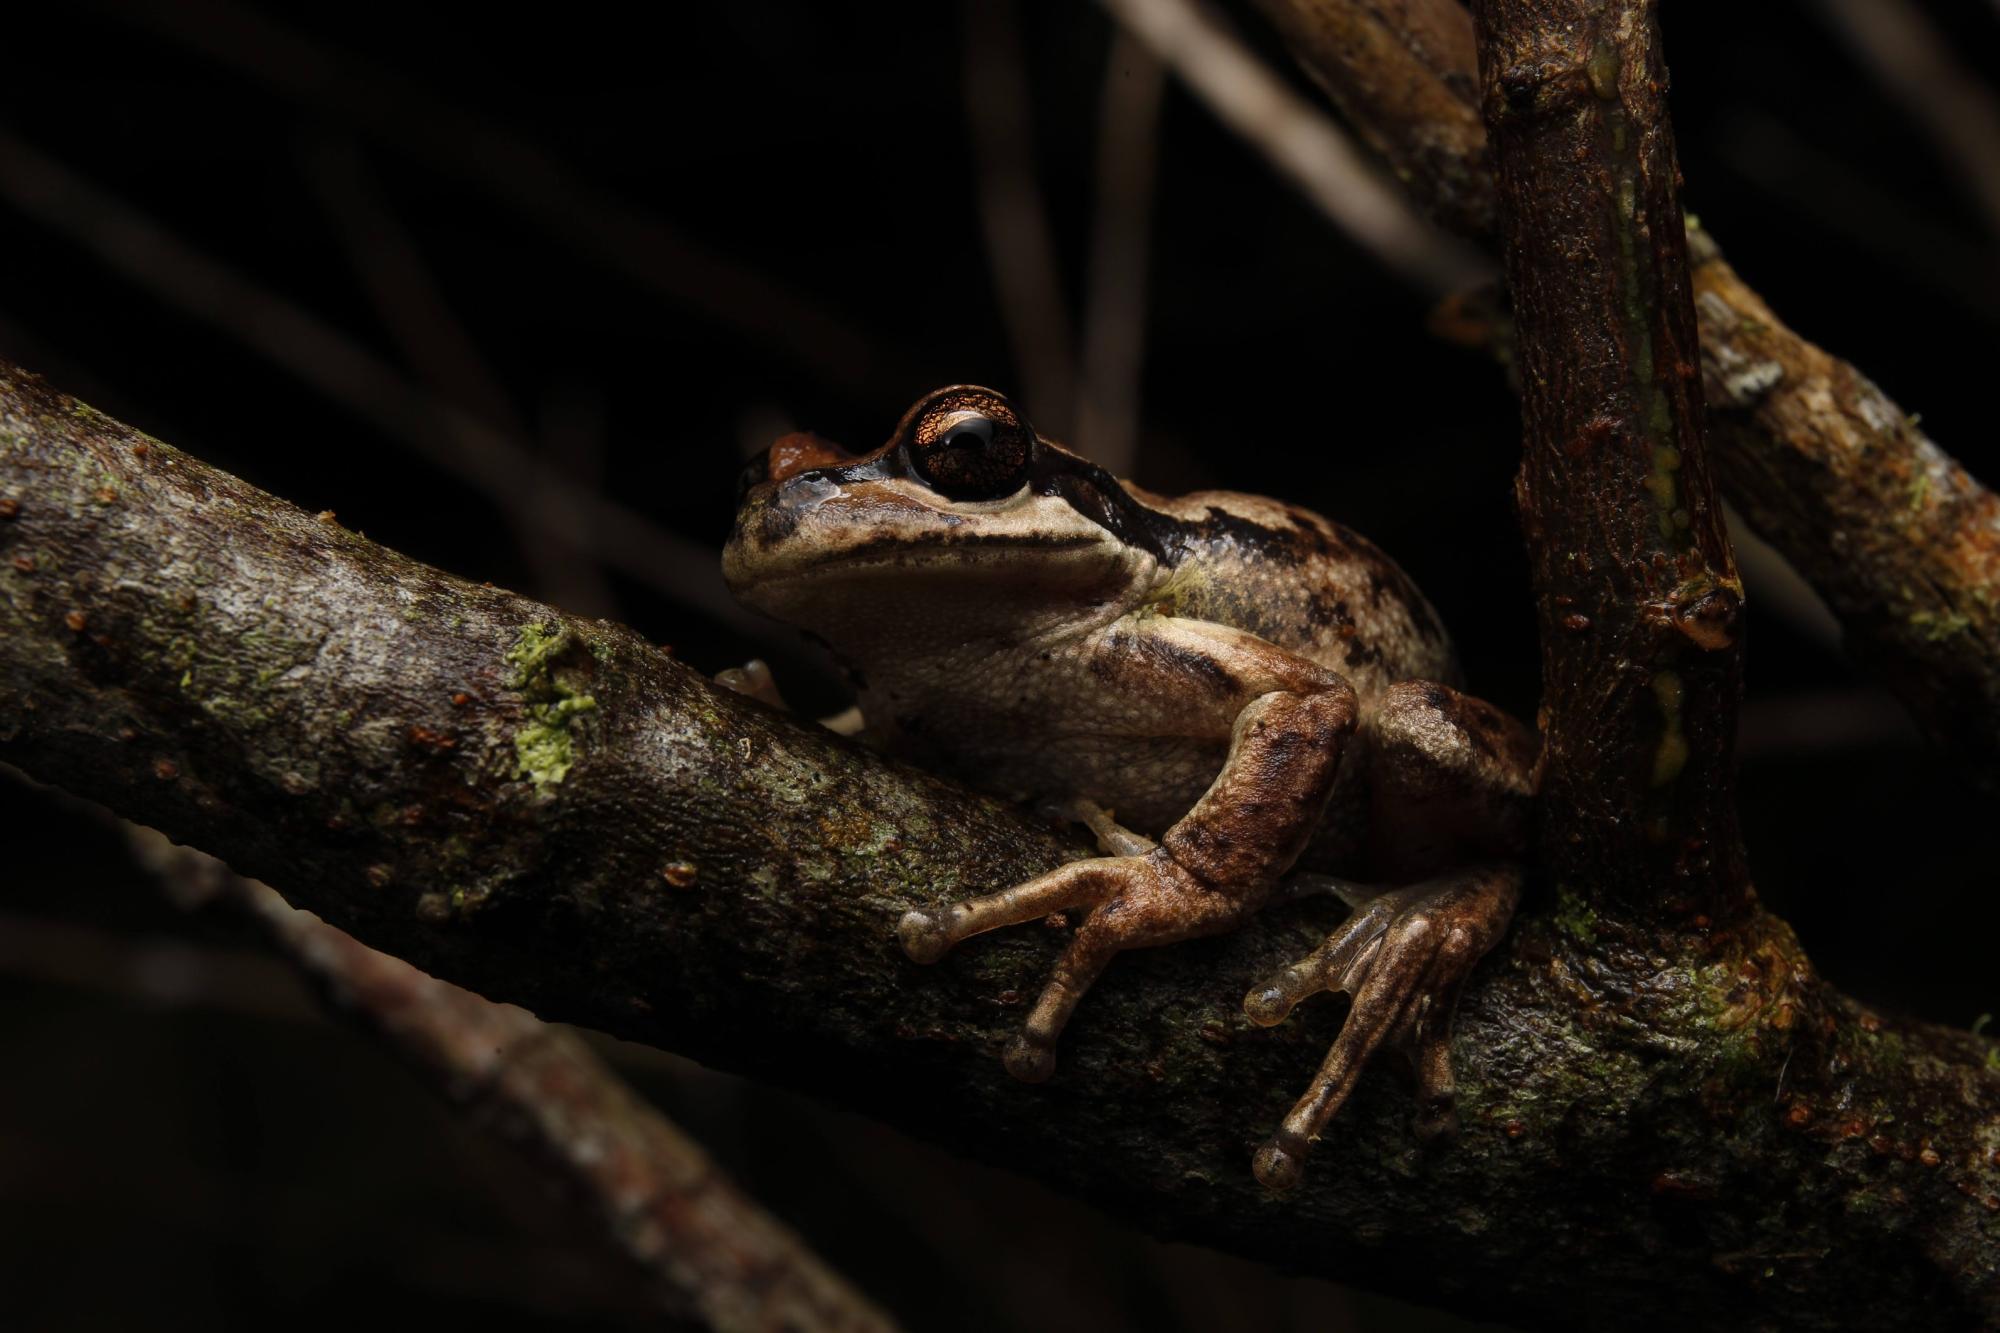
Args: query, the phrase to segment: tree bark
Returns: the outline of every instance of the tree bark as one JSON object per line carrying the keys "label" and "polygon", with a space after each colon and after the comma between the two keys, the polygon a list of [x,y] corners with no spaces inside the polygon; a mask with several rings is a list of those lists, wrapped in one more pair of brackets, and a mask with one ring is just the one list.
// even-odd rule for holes
{"label": "tree bark", "polygon": [[[1932,741],[1989,789],[2000,790],[2000,553],[2000,500],[1968,475],[1857,368],[1824,351],[1785,326],[1726,263],[1712,237],[1697,231],[1693,270],[1704,385],[1714,427],[1715,467],[1724,490],[1756,530],[1812,582],[1840,618],[1851,654],[1900,698]],[[1472,20],[1457,0],[1257,0],[1297,58],[1361,134],[1393,166],[1418,203],[1440,221],[1468,237],[1491,241],[1498,232],[1498,195],[1477,103]]]}
{"label": "tree bark", "polygon": [[1822,986],[1781,924],[1756,914],[1670,954],[1600,935],[1589,911],[1529,910],[1466,992],[1455,1040],[1463,1133],[1447,1148],[1419,1148],[1397,1080],[1371,1072],[1293,1195],[1269,1197],[1250,1178],[1249,1156],[1324,1051],[1340,1012],[1328,1005],[1266,1031],[1240,1017],[1243,986],[1308,949],[1329,923],[1316,911],[1274,912],[1240,935],[1125,958],[1078,1015],[1058,1081],[1037,1089],[1008,1080],[996,1058],[1061,940],[1029,932],[982,942],[924,970],[903,960],[892,931],[900,912],[989,891],[1088,851],[1075,836],[723,691],[624,629],[448,577],[285,504],[67,398],[14,367],[0,367],[0,759],[212,852],[366,941],[488,996],[821,1094],[1086,1196],[1156,1232],[1530,1326],[1921,1327],[2000,1320],[1992,1254],[2000,1216],[2000,1078],[1971,1034],[1874,1019]]}
{"label": "tree bark", "polygon": [[1680,933],[1693,923],[1735,922],[1751,899],[1738,833],[1733,792],[1734,734],[1742,687],[1741,591],[1710,472],[1675,154],[1654,14],[1646,0],[1479,0],[1476,13],[1486,111],[1500,186],[1501,244],[1513,301],[1526,437],[1518,494],[1536,591],[1543,657],[1541,849],[1560,898],[1603,906],[1616,922]]}

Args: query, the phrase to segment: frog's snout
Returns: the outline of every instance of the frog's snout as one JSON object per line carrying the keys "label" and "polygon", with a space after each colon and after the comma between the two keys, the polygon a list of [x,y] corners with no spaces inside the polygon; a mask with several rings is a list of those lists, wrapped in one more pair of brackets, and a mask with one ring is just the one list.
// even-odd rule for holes
{"label": "frog's snout", "polygon": [[725,573],[751,551],[768,552],[792,540],[806,516],[840,491],[840,487],[825,475],[810,468],[781,480],[768,474],[776,468],[762,454],[747,465],[740,477],[736,520],[725,550]]}

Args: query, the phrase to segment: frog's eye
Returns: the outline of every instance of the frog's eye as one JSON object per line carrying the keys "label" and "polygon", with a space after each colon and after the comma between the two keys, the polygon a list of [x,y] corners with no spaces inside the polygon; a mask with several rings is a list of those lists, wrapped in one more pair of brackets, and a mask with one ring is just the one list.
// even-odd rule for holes
{"label": "frog's eye", "polygon": [[921,423],[908,451],[913,470],[928,486],[949,498],[963,500],[997,499],[1012,493],[1025,482],[1032,454],[1032,433],[1020,423],[975,411],[960,410]]}

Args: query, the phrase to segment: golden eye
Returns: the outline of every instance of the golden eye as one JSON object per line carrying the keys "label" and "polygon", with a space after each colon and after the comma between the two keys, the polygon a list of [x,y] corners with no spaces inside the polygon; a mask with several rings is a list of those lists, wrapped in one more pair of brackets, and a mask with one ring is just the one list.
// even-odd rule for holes
{"label": "golden eye", "polygon": [[1032,435],[1022,425],[974,411],[963,410],[942,414],[935,422],[923,422],[909,448],[911,466],[923,482],[948,498],[966,500],[996,499],[1014,492],[1025,481],[1032,455]]}

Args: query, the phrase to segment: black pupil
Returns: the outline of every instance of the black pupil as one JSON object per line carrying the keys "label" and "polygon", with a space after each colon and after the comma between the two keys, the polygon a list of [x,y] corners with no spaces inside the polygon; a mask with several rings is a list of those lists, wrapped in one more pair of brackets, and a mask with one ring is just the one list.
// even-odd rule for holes
{"label": "black pupil", "polygon": [[1017,489],[1027,461],[1025,433],[1019,428],[982,415],[968,414],[948,426],[940,435],[916,452],[917,471],[930,486],[956,499],[997,499]]}

